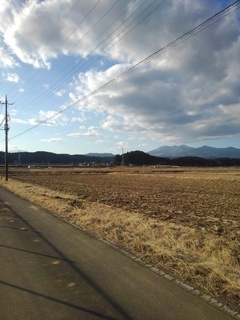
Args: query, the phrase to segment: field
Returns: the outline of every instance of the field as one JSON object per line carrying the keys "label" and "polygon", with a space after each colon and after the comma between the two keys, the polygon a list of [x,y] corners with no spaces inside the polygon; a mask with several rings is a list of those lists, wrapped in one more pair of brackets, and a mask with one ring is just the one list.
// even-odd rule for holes
{"label": "field", "polygon": [[118,246],[149,263],[200,289],[232,307],[240,312],[240,168],[157,168],[119,167],[117,168],[85,168],[15,169],[11,168],[8,182],[1,181],[3,185],[18,194],[51,211]]}

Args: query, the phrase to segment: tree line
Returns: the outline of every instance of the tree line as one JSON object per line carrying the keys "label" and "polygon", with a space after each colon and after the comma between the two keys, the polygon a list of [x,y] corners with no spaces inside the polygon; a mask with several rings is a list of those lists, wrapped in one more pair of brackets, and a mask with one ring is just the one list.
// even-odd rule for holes
{"label": "tree line", "polygon": [[[123,165],[130,166],[128,165],[141,166],[156,166],[160,165],[171,166],[191,166],[208,167],[231,166],[240,166],[240,158],[234,158],[236,159],[228,158],[208,159],[197,157],[184,157],[174,158],[158,157],[150,155],[141,151],[136,151],[128,152],[122,155],[119,154],[112,157],[100,157],[83,155],[55,154],[56,153],[37,151],[39,152],[16,152],[8,154],[8,160],[10,165],[78,165],[82,164],[113,165]],[[0,151],[0,165],[3,165],[5,161],[5,153]]]}
{"label": "tree line", "polygon": [[124,165],[132,165],[136,166],[151,165],[155,166],[159,165],[176,166],[191,166],[208,167],[231,166],[240,166],[240,158],[233,159],[229,158],[208,159],[197,157],[182,157],[170,159],[171,158],[158,157],[150,155],[141,151],[135,151],[131,152],[128,152],[122,155],[116,155],[113,162],[117,165],[120,165],[124,163]]}

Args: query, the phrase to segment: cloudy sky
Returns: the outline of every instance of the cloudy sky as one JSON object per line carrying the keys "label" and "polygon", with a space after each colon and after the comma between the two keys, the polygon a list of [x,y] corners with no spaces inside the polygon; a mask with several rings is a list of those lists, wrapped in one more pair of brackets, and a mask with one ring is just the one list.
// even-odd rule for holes
{"label": "cloudy sky", "polygon": [[[236,1],[219,0],[20,0],[0,0],[0,102],[0,114],[1,128],[4,129],[5,115],[5,96],[8,100],[9,140],[9,151],[49,151],[58,153],[81,154],[92,152],[105,152],[118,153],[136,150],[150,151],[163,145],[179,145],[184,144],[195,147],[205,145],[220,147],[240,147],[240,3],[212,19],[207,20]],[[1,130],[0,150],[4,150],[4,130]]]}

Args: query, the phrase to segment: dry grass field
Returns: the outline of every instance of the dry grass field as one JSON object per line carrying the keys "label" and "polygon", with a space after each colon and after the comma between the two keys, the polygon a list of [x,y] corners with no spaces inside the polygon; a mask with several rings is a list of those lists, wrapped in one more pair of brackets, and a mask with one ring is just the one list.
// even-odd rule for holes
{"label": "dry grass field", "polygon": [[16,193],[95,234],[120,247],[155,266],[168,272],[190,284],[199,288],[240,311],[240,168],[157,168],[119,167],[114,169],[75,168],[63,169],[59,168],[43,169],[11,169],[8,182],[2,181],[2,185]]}

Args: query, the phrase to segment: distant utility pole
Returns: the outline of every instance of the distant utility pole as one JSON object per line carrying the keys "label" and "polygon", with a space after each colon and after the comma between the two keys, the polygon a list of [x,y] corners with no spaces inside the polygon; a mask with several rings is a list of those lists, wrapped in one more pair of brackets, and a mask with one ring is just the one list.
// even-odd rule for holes
{"label": "distant utility pole", "polygon": [[8,132],[9,128],[8,123],[8,105],[13,105],[13,103],[8,103],[7,96],[5,98],[5,103],[1,102],[1,104],[5,104],[5,123],[4,127],[5,133],[5,181],[8,181]]}
{"label": "distant utility pole", "polygon": [[122,154],[121,161],[121,165],[124,166],[124,152],[122,147]]}

